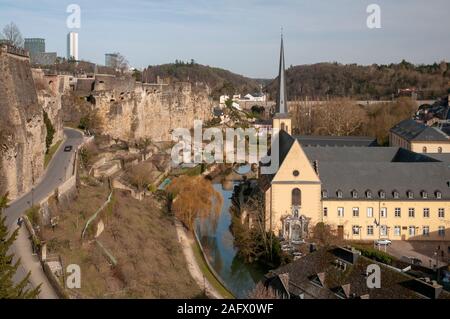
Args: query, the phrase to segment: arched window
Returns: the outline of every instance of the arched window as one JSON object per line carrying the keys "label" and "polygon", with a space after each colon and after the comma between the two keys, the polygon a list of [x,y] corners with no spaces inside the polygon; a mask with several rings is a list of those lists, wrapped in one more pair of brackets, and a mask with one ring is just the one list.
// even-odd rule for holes
{"label": "arched window", "polygon": [[353,199],[357,199],[358,197],[358,192],[356,190],[352,190],[351,193]]}
{"label": "arched window", "polygon": [[442,147],[438,147],[438,153],[442,153],[443,151]]}
{"label": "arched window", "polygon": [[381,199],[385,199],[386,197],[386,192],[384,190],[380,190],[379,193],[380,200]]}
{"label": "arched window", "polygon": [[337,196],[339,199],[343,198],[343,192],[341,190],[337,190]]}
{"label": "arched window", "polygon": [[370,190],[366,190],[365,194],[367,199],[372,199],[372,191]]}
{"label": "arched window", "polygon": [[297,188],[296,188],[292,190],[292,206],[301,206],[301,190]]}
{"label": "arched window", "polygon": [[436,191],[435,192],[436,199],[442,199],[442,193],[438,190]]}
{"label": "arched window", "polygon": [[423,147],[423,153],[427,153],[427,147]]}

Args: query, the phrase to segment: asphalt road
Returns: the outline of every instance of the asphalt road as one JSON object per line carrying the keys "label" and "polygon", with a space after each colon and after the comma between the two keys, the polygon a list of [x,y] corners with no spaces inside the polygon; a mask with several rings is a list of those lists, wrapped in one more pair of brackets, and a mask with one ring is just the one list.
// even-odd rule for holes
{"label": "asphalt road", "polygon": [[[39,180],[33,190],[9,204],[9,207],[5,210],[7,218],[6,222],[10,231],[14,231],[17,227],[17,220],[29,208],[34,204],[38,203],[52,193],[62,183],[71,176],[74,154],[77,149],[83,142],[83,134],[77,130],[66,128],[64,130],[66,138],[64,142],[53,157],[45,173]],[[41,284],[41,292],[39,298],[44,299],[53,299],[58,298],[55,292],[46,277],[37,256],[32,254],[31,243],[29,239],[29,235],[24,226],[20,230],[18,237],[11,248],[11,252],[15,254],[15,259],[20,258],[22,263],[13,279],[16,283],[23,279],[29,271],[31,272],[30,283],[30,287],[36,287]],[[69,145],[73,147],[72,152],[64,152],[64,148]]]}
{"label": "asphalt road", "polygon": [[[62,145],[55,154],[48,167],[45,174],[40,179],[37,185],[33,189],[33,190],[11,203],[6,210],[7,222],[8,227],[15,227],[17,224],[17,219],[28,209],[34,204],[38,203],[45,198],[56,189],[59,185],[65,181],[68,169],[72,168],[72,158],[78,146],[82,144],[83,140],[83,134],[77,130],[66,128],[64,130],[66,139]],[[71,152],[64,152],[64,147],[69,145],[74,147]]]}

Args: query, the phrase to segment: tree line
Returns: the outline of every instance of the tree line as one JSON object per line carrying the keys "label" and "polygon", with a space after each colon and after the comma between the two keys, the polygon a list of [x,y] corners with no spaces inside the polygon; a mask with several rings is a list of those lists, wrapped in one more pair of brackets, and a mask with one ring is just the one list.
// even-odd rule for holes
{"label": "tree line", "polygon": [[[450,83],[450,64],[444,61],[428,65],[415,65],[404,60],[397,64],[380,65],[376,64],[365,66],[354,64],[322,63],[307,65],[291,66],[286,72],[288,96],[290,100],[309,98],[318,100],[322,100],[327,98],[346,97],[362,100],[390,100],[394,96],[398,96],[402,89],[412,89],[416,91],[419,99],[433,99],[447,94]],[[274,80],[265,88],[272,97],[276,96],[278,82]]]}

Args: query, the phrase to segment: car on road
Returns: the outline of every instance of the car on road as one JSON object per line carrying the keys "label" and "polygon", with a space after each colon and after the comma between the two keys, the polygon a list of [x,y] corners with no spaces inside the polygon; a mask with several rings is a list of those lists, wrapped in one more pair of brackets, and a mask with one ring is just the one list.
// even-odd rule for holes
{"label": "car on road", "polygon": [[392,241],[387,239],[380,239],[375,241],[375,245],[380,246],[390,246],[392,243]]}
{"label": "car on road", "polygon": [[71,152],[73,148],[73,146],[69,145],[67,146],[65,146],[64,151],[65,152]]}

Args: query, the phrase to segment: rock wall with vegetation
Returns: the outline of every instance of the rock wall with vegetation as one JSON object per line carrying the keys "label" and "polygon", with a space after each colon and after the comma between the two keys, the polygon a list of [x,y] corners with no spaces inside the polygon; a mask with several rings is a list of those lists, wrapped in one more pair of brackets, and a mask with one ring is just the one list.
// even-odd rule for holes
{"label": "rock wall with vegetation", "polygon": [[44,168],[46,130],[44,126],[42,109],[39,104],[28,58],[8,53],[5,46],[0,49],[0,132],[1,149],[0,154],[0,193],[9,192],[9,198],[14,199],[31,188],[33,180],[37,180],[42,173]]}
{"label": "rock wall with vegetation", "polygon": [[[183,82],[179,82],[172,84],[143,84],[135,82],[133,78],[117,78],[109,76],[96,76],[91,91],[85,91],[83,87],[78,87],[71,96],[63,97],[64,118],[74,123],[78,120],[80,128],[88,129],[97,133],[126,141],[149,139],[156,142],[171,140],[171,131],[176,128],[192,128],[196,119],[208,121],[211,117],[213,106],[209,87],[203,84],[194,84]],[[78,116],[74,113],[78,112]]]}
{"label": "rock wall with vegetation", "polygon": [[47,149],[46,145],[47,129],[44,119],[44,109],[47,113],[49,120],[54,124],[54,141],[61,139],[63,134],[60,110],[60,104],[57,97],[46,96],[50,90],[48,85],[41,90],[37,88],[38,84],[34,80],[34,75],[30,66],[29,58],[24,53],[6,46],[0,46],[0,179],[0,194],[9,193],[9,198],[14,199],[30,190],[34,182],[38,180],[44,170],[44,160]]}

